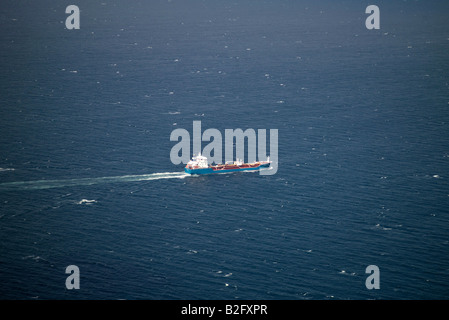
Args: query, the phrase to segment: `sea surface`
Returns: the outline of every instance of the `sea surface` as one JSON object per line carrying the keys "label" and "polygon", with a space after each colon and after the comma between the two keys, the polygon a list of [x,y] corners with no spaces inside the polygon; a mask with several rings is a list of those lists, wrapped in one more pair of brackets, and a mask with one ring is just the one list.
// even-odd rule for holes
{"label": "sea surface", "polygon": [[[380,9],[380,30],[365,28],[367,1],[217,1],[163,1],[75,0],[80,10],[80,29],[66,29],[65,1],[20,1],[4,0],[0,8],[0,299],[274,299],[297,300],[308,299],[449,299],[449,1],[375,1]],[[279,129],[278,171],[274,174],[240,173],[187,177],[182,164],[173,164],[169,154],[176,142],[170,140],[171,131],[180,128],[192,132],[193,121],[200,121],[203,129]],[[66,268],[73,264],[80,269],[80,288],[68,290]],[[379,289],[367,289],[367,266],[379,267]]]}

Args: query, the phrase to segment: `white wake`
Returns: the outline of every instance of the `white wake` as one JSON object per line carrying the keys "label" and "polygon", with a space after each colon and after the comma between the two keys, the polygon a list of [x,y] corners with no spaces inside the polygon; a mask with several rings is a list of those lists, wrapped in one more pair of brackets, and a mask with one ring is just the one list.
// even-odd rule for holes
{"label": "white wake", "polygon": [[163,173],[159,173],[136,175],[129,175],[105,177],[87,178],[52,180],[46,180],[24,181],[1,183],[0,186],[0,190],[31,190],[55,188],[78,186],[86,186],[98,184],[144,181],[166,179],[181,179],[190,175],[184,172],[165,172]]}

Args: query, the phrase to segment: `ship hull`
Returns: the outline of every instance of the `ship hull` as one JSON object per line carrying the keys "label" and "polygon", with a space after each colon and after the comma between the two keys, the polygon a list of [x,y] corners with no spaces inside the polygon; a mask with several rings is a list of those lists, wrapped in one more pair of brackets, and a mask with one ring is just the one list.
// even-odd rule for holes
{"label": "ship hull", "polygon": [[191,168],[185,167],[185,172],[189,174],[204,174],[225,173],[243,171],[254,171],[259,170],[263,168],[269,167],[269,163],[262,163],[256,166],[220,166],[210,166],[206,168]]}

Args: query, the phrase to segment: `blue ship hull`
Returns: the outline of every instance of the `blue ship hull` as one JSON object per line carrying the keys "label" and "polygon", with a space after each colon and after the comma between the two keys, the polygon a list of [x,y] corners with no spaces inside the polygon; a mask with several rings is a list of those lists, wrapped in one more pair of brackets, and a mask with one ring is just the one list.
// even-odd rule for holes
{"label": "blue ship hull", "polygon": [[259,168],[269,167],[269,164],[261,164],[261,165],[257,167],[247,168],[225,169],[219,170],[215,170],[210,167],[206,168],[196,169],[192,169],[185,167],[185,172],[189,174],[205,174],[220,173],[224,173],[242,171],[255,171],[261,169]]}

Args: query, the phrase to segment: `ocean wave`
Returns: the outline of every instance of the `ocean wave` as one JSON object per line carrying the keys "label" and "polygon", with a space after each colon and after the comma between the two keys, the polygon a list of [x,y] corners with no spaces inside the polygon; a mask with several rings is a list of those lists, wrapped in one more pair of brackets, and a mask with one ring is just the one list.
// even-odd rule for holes
{"label": "ocean wave", "polygon": [[82,199],[81,201],[77,202],[77,204],[84,204],[88,205],[98,202],[95,200]]}

